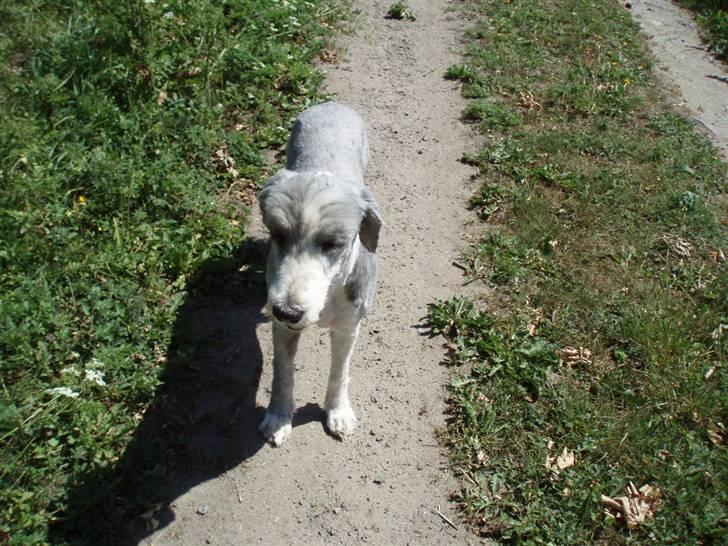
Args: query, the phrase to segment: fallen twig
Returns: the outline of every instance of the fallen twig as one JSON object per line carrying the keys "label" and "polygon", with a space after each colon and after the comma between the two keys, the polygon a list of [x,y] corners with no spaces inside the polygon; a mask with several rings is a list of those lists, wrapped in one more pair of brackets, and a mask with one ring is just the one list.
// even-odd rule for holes
{"label": "fallen twig", "polygon": [[462,468],[458,468],[457,470],[461,473],[461,475],[471,482],[473,485],[478,486],[478,484],[470,474],[469,472]]}
{"label": "fallen twig", "polygon": [[467,273],[470,269],[466,266],[462,264],[457,261],[452,261],[452,265],[457,268]]}
{"label": "fallen twig", "polygon": [[476,382],[477,380],[473,378],[471,378],[458,382],[454,382],[452,383],[452,387],[457,388],[459,388],[472,383]]}
{"label": "fallen twig", "polygon": [[437,509],[432,511],[435,513],[439,516],[448,524],[454,529],[456,530],[458,529],[456,525],[440,511],[440,506],[438,505]]}

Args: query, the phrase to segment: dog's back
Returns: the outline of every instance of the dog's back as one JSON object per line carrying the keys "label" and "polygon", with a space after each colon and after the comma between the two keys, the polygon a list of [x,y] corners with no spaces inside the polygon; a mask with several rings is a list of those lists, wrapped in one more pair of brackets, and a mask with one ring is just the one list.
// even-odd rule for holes
{"label": "dog's back", "polygon": [[300,172],[326,171],[357,184],[363,184],[363,176],[368,157],[368,146],[365,126],[358,114],[351,109],[335,102],[328,102],[311,107],[305,111],[296,119],[287,147],[287,169]]}

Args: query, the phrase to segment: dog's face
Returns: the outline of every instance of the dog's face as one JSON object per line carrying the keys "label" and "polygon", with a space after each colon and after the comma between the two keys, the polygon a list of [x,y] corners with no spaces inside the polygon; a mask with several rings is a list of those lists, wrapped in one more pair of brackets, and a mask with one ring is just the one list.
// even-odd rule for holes
{"label": "dog's face", "polygon": [[267,310],[274,319],[293,329],[302,329],[317,322],[326,304],[331,286],[344,280],[353,267],[361,245],[371,252],[376,250],[381,221],[377,205],[368,190],[338,181],[329,173],[297,173],[283,169],[269,180],[259,195],[259,200],[264,222],[270,233],[272,243],[267,268],[268,293]]}

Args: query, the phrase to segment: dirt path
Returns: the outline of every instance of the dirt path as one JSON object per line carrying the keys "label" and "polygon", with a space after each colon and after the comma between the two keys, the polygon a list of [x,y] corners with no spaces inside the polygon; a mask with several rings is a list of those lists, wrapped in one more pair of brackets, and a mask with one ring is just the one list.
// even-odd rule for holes
{"label": "dirt path", "polygon": [[664,73],[664,78],[675,90],[679,96],[677,101],[678,105],[686,108],[692,117],[700,123],[723,156],[728,160],[728,70],[708,53],[698,35],[697,24],[693,21],[689,12],[675,5],[669,0],[637,0],[632,2],[631,13],[649,39],[649,45]]}
{"label": "dirt path", "polygon": [[[260,444],[251,436],[246,442],[249,457],[214,477],[191,478],[171,504],[173,519],[144,541],[153,544],[461,544],[477,541],[462,528],[456,532],[432,511],[438,507],[453,521],[458,521],[447,495],[455,489],[433,432],[444,424],[443,384],[447,382],[440,339],[428,339],[419,328],[429,302],[461,292],[462,273],[450,265],[458,253],[466,220],[468,168],[458,162],[468,140],[467,130],[458,120],[464,103],[456,86],[441,77],[448,66],[458,61],[455,51],[463,22],[455,20],[445,0],[410,0],[417,22],[393,21],[383,19],[391,1],[353,1],[358,14],[357,33],[344,39],[344,62],[328,68],[327,89],[360,113],[369,126],[371,154],[367,180],[381,206],[386,224],[380,240],[381,279],[373,311],[364,325],[353,363],[351,396],[360,424],[355,434],[341,443],[325,434],[321,410],[328,367],[328,335],[318,331],[306,332],[299,352],[296,391],[298,410],[291,439],[280,449]],[[267,404],[271,373],[270,323],[255,327],[264,364],[255,400],[259,408]],[[255,418],[245,419],[242,435],[254,435]],[[243,310],[230,306],[228,320]]]}

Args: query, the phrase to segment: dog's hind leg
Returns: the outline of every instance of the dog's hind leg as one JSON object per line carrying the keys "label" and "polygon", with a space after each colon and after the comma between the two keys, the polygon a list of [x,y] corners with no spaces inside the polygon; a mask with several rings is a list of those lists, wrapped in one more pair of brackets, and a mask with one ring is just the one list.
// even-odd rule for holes
{"label": "dog's hind leg", "polygon": [[332,434],[341,437],[352,433],[356,425],[356,418],[349,401],[348,394],[349,371],[352,354],[359,330],[359,322],[350,328],[336,328],[330,330],[331,348],[331,366],[325,403],[325,407],[327,414],[327,427]]}
{"label": "dog's hind leg", "polygon": [[280,324],[273,322],[273,343],[274,347],[272,393],[269,405],[264,418],[258,429],[268,441],[272,442],[275,446],[279,446],[288,439],[292,428],[291,423],[294,407],[293,389],[294,385],[294,361],[300,337],[300,332],[292,331]]}

